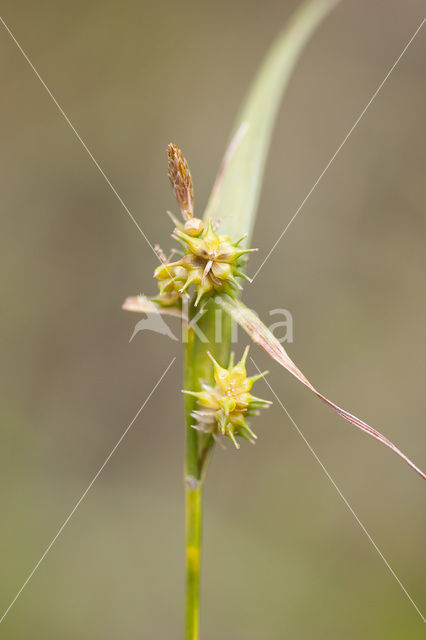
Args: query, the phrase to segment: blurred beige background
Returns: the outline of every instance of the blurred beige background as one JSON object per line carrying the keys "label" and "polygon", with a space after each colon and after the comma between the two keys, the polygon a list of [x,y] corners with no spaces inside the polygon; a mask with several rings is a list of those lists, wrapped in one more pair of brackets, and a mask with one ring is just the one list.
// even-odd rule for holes
{"label": "blurred beige background", "polygon": [[[137,317],[119,309],[126,295],[153,292],[154,256],[3,27],[0,31],[2,233],[0,238],[2,315],[1,486],[2,500],[0,605],[5,609],[171,359],[178,360],[1,626],[1,638],[120,640],[182,638],[183,540],[181,346],[162,336],[143,332],[128,344]],[[424,141],[426,31],[424,27],[256,280],[244,297],[267,320],[269,308],[284,307],[293,312],[295,339],[288,352],[321,390],[380,429],[425,468],[426,360],[425,146]],[[171,139],[184,148],[194,176],[198,211],[204,207],[237,109],[267,47],[297,1],[237,1],[18,3],[2,2],[3,17],[150,239],[169,249],[170,223],[164,211],[174,206],[166,175],[166,145]],[[202,622],[202,640],[423,639],[424,624],[277,404],[253,425],[260,436],[257,446],[216,452],[206,485]],[[424,2],[345,0],[319,29],[300,61],[281,108],[267,168],[253,244],[261,248],[248,267],[254,272],[423,18]],[[419,606],[426,608],[425,485],[399,458],[331,413],[288,375],[253,348],[254,359],[269,370],[272,385]],[[258,395],[271,396],[259,382]]]}

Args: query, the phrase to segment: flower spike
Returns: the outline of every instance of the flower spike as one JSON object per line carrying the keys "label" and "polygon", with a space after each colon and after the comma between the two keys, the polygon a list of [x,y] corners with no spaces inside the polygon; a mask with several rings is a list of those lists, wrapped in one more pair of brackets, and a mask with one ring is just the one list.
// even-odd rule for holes
{"label": "flower spike", "polygon": [[232,353],[227,368],[222,367],[208,351],[207,354],[213,365],[214,378],[216,382],[215,386],[202,385],[202,391],[196,392],[184,390],[185,393],[197,398],[198,407],[191,415],[198,421],[194,427],[210,433],[216,437],[220,435],[229,438],[238,450],[239,446],[237,438],[241,437],[253,444],[257,437],[246,422],[245,417],[257,415],[259,409],[268,407],[272,402],[251,395],[250,390],[255,381],[267,373],[259,376],[247,377],[245,366],[249,348],[247,346],[240,361],[234,366],[234,357]]}
{"label": "flower spike", "polygon": [[183,253],[176,251],[181,257],[177,262],[170,262],[163,252],[157,251],[162,263],[154,272],[154,277],[158,280],[159,294],[151,300],[164,307],[171,306],[181,308],[182,298],[194,293],[194,306],[197,307],[201,301],[206,301],[213,294],[225,294],[236,300],[238,291],[242,289],[239,279],[250,280],[243,270],[248,254],[258,249],[244,248],[240,246],[246,235],[242,236],[235,243],[229,236],[218,234],[211,218],[205,225],[202,219],[194,217],[193,200],[193,184],[188,164],[179,148],[171,142],[168,147],[168,175],[183,218],[183,223],[171,212],[167,212],[174,225],[172,236],[182,247]]}
{"label": "flower spike", "polygon": [[187,162],[179,148],[171,142],[168,146],[168,176],[175,196],[179,204],[184,220],[186,221],[193,217],[193,186],[191,174]]}

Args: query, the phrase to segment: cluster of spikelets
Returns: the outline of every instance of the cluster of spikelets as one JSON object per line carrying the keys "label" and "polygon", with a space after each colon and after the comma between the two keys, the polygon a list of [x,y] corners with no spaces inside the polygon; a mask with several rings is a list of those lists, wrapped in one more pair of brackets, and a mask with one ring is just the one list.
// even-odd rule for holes
{"label": "cluster of spikelets", "polygon": [[168,174],[174,193],[179,204],[184,222],[179,222],[173,214],[169,214],[175,226],[173,237],[183,247],[183,255],[175,262],[168,261],[160,250],[159,253],[162,263],[154,272],[154,276],[158,281],[159,293],[153,300],[164,306],[177,305],[181,297],[188,294],[193,285],[195,291],[195,307],[201,299],[215,293],[225,293],[233,298],[236,290],[242,288],[236,278],[250,279],[242,271],[247,254],[256,250],[239,247],[245,236],[234,242],[228,236],[217,234],[210,220],[205,226],[203,221],[193,216],[193,185],[188,165],[180,150],[171,143],[168,148]]}
{"label": "cluster of spikelets", "polygon": [[[236,241],[225,235],[219,235],[210,220],[205,225],[202,219],[194,217],[193,204],[193,184],[188,165],[179,148],[173,144],[168,145],[168,176],[183,217],[183,223],[169,212],[175,227],[172,237],[180,244],[183,250],[178,261],[170,262],[158,246],[156,249],[162,264],[154,270],[154,277],[158,280],[159,294],[151,300],[165,307],[179,305],[183,296],[189,296],[192,287],[194,291],[194,306],[198,305],[200,301],[215,293],[226,294],[234,298],[237,289],[242,289],[237,279],[242,278],[249,280],[242,270],[247,254],[256,250],[239,247],[245,236]],[[250,393],[253,384],[267,372],[247,378],[245,365],[248,352],[248,346],[239,362],[235,366],[232,354],[227,368],[221,367],[212,356],[208,354],[213,364],[215,385],[202,384],[202,391],[183,391],[197,399],[197,408],[190,414],[196,422],[193,427],[205,433],[212,434],[215,439],[224,436],[231,439],[235,447],[240,448],[236,438],[243,438],[254,444],[257,437],[248,425],[246,418],[257,415],[260,409],[269,406],[270,402],[254,396]]]}
{"label": "cluster of spikelets", "polygon": [[266,372],[248,378],[245,365],[249,348],[247,347],[240,361],[235,366],[232,353],[228,368],[221,367],[212,356],[208,354],[214,366],[214,372],[215,386],[203,385],[202,390],[197,392],[184,390],[184,393],[194,396],[198,402],[198,408],[192,412],[192,416],[197,422],[193,427],[205,433],[210,433],[216,438],[220,435],[229,437],[232,441],[236,448],[240,448],[236,437],[241,437],[254,444],[257,437],[246,422],[246,418],[258,414],[260,409],[269,406],[271,402],[252,395],[250,391],[254,383],[268,373]]}

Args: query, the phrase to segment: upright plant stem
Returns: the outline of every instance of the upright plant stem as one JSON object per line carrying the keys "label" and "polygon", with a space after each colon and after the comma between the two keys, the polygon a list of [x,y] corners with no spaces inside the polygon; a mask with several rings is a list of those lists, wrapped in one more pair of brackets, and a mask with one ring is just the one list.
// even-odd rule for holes
{"label": "upright plant stem", "polygon": [[[185,442],[185,467],[184,471],[185,489],[185,530],[186,552],[186,593],[185,616],[185,640],[199,640],[199,583],[201,540],[202,494],[202,488],[199,471],[199,433],[191,427],[191,413],[194,407],[194,399],[190,396],[185,396],[186,425]],[[193,390],[196,385],[196,360],[194,352],[197,340],[193,330],[188,328],[186,335],[184,370],[184,388]]]}
{"label": "upright plant stem", "polygon": [[196,488],[186,487],[186,604],[185,627],[185,640],[198,640],[199,636],[199,584],[200,562],[201,536],[202,500],[202,486],[201,484]]}
{"label": "upright plant stem", "polygon": [[[198,441],[199,435],[196,430],[187,424],[186,429],[185,456],[185,529],[186,551],[186,588],[185,623],[185,640],[198,640],[199,636],[199,583],[201,539],[202,497],[202,486],[199,476],[198,451]],[[185,378],[191,377],[191,368],[188,364],[185,368]],[[193,349],[189,348],[190,354]]]}
{"label": "upright plant stem", "polygon": [[[185,441],[185,482],[186,530],[186,598],[185,621],[185,640],[199,640],[199,590],[202,517],[202,487],[214,441],[211,435],[201,433],[192,427],[194,421],[191,415],[197,404],[193,396],[185,395],[186,428]],[[185,336],[184,385],[185,390],[199,391],[201,387],[201,381],[213,383],[212,363],[206,354],[209,350],[218,361],[226,365],[229,359],[232,321],[229,315],[221,312],[213,300],[207,304],[205,313],[197,322],[198,332],[188,327]],[[196,314],[197,310],[191,305],[189,312],[190,320]]]}

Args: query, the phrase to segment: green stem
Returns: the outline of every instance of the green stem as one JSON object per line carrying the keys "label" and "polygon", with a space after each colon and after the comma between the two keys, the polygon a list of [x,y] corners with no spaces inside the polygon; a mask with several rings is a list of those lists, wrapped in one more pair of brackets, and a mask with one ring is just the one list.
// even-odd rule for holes
{"label": "green stem", "polygon": [[[202,517],[202,488],[208,464],[215,443],[211,435],[201,433],[192,427],[194,420],[190,415],[196,407],[196,401],[193,396],[185,395],[186,428],[185,465],[186,542],[186,595],[185,640],[199,640],[199,585]],[[201,387],[201,381],[213,383],[212,363],[206,354],[209,350],[219,363],[228,364],[231,339],[231,317],[227,314],[222,313],[217,314],[218,308],[212,299],[208,304],[205,313],[197,324],[199,332],[187,327],[185,346],[184,373],[184,386],[186,390],[198,391]],[[190,319],[194,316],[197,310],[190,306]],[[217,327],[218,322],[221,326]]]}
{"label": "green stem", "polygon": [[185,640],[198,640],[199,636],[199,583],[200,561],[201,535],[202,499],[202,486],[201,484],[196,488],[186,487],[186,599],[185,632]]}

